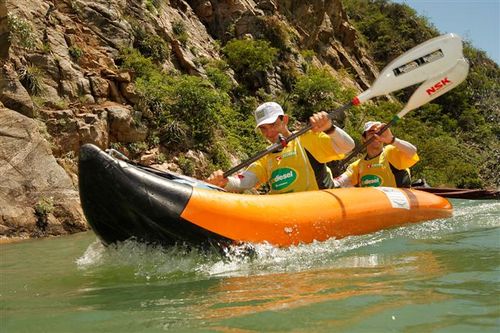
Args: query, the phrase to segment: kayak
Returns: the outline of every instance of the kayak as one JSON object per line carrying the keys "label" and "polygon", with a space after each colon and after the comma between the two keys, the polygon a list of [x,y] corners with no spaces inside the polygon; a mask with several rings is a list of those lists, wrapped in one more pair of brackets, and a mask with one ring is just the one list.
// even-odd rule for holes
{"label": "kayak", "polygon": [[422,187],[418,186],[412,188],[435,194],[443,197],[450,198],[460,199],[477,200],[500,200],[500,191],[491,189],[470,189],[450,188],[428,187]]}
{"label": "kayak", "polygon": [[81,147],[79,161],[79,188],[82,208],[89,224],[105,245],[130,239],[164,245],[184,244],[190,246],[211,246],[223,247],[231,244],[254,243],[266,243],[282,247],[370,233],[407,224],[448,217],[452,216],[452,206],[445,198],[429,193],[411,189],[401,189],[381,187],[332,189],[273,195],[258,195],[229,193],[217,187],[192,178],[139,165],[114,157],[94,145],[86,144]]}

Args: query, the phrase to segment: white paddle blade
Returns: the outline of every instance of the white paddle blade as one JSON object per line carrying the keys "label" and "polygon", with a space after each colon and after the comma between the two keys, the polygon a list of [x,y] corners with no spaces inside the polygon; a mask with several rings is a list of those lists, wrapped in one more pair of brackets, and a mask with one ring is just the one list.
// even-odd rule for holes
{"label": "white paddle blade", "polygon": [[414,92],[405,106],[397,115],[400,119],[410,111],[417,108],[446,93],[453,89],[466,79],[469,69],[469,62],[464,58],[457,61],[454,67],[450,69],[446,72],[436,76],[426,81]]}
{"label": "white paddle blade", "polygon": [[463,58],[463,47],[461,37],[454,33],[450,33],[429,40],[416,46],[394,60],[384,68],[377,79],[373,84],[371,88],[361,94],[357,98],[360,104],[374,97],[387,94],[424,81],[453,67],[459,59]]}

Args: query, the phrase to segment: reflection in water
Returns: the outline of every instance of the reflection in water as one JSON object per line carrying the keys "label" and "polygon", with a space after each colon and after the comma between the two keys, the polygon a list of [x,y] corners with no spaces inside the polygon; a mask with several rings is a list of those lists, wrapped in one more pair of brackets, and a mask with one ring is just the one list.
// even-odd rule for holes
{"label": "reflection in water", "polygon": [[[499,266],[498,246],[499,206],[495,204],[479,205],[457,210],[454,219],[437,220],[422,224],[384,231],[368,235],[286,248],[277,248],[264,244],[256,246],[254,257],[243,256],[235,249],[226,255],[196,252],[180,248],[154,248],[132,242],[126,242],[118,246],[106,248],[97,243],[93,244],[77,262],[81,273],[89,277],[88,283],[79,290],[81,297],[74,301],[84,309],[131,311],[150,327],[175,330],[203,328],[231,332],[262,331],[304,331],[329,332],[335,330],[356,331],[356,327],[365,331],[380,331],[381,327],[398,331],[419,332],[454,327],[468,323],[466,327],[480,327],[487,330],[497,326],[498,301],[490,292],[496,288],[497,277],[494,268]],[[485,251],[489,246],[496,247],[496,251]]]}
{"label": "reflection in water", "polygon": [[[78,306],[87,308],[124,310],[128,308],[148,310],[149,323],[166,328],[186,327],[193,318],[221,330],[225,327],[224,321],[252,316],[312,309],[325,303],[334,308],[345,302],[352,303],[346,308],[340,307],[335,314],[323,317],[323,324],[337,327],[351,324],[360,318],[354,312],[362,316],[369,316],[375,313],[397,308],[409,302],[416,303],[442,300],[447,296],[428,290],[415,292],[407,285],[444,274],[443,267],[430,251],[400,254],[360,253],[383,240],[380,236],[348,239],[285,249],[279,249],[260,244],[256,249],[258,255],[253,258],[244,257],[222,258],[216,255],[185,252],[181,249],[152,248],[133,242],[127,242],[116,247],[106,248],[94,243],[78,261],[80,269],[93,276],[92,285],[82,286]],[[121,286],[113,282],[116,275],[121,275]],[[94,299],[107,299],[107,304],[96,304]],[[362,300],[358,305],[356,299]]]}
{"label": "reflection in water", "polygon": [[[192,311],[197,311],[197,315],[205,319],[224,319],[269,311],[279,311],[311,306],[318,303],[350,299],[363,296],[375,297],[387,300],[376,306],[369,307],[368,312],[376,312],[403,305],[413,290],[405,288],[409,278],[414,283],[420,279],[428,279],[443,274],[443,270],[431,252],[420,252],[400,257],[392,257],[373,255],[358,257],[345,257],[340,259],[333,268],[292,273],[286,273],[262,275],[247,277],[231,277],[220,280],[218,285],[210,287],[206,293],[212,297],[207,298],[201,307],[199,303]],[[444,298],[444,296],[431,292],[419,294],[419,298],[427,302]],[[411,295],[412,302],[416,302],[415,295]],[[350,312],[349,308],[343,311]]]}
{"label": "reflection in water", "polygon": [[482,202],[456,201],[454,218],[412,225],[362,236],[286,248],[275,248],[264,244],[256,246],[255,257],[242,256],[236,248],[225,255],[198,252],[180,248],[158,248],[130,242],[106,248],[96,241],[92,233],[42,240],[0,245],[0,323],[2,332],[118,332],[123,333],[172,331],[177,332],[209,331],[236,332],[438,332],[499,332],[498,269],[500,265],[500,202]]}

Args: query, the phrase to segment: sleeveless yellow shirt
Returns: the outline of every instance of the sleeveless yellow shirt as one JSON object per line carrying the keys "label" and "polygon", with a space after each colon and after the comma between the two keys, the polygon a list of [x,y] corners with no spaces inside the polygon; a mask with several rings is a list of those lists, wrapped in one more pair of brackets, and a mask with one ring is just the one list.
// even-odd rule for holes
{"label": "sleeveless yellow shirt", "polygon": [[[344,154],[339,154],[335,151],[330,137],[326,134],[322,132],[315,133],[310,131],[290,142],[282,151],[269,154],[250,165],[247,170],[255,174],[260,184],[268,182],[270,186],[270,194],[284,193],[317,190],[319,189],[315,173],[308,156],[307,151],[318,163],[323,163],[344,158]],[[331,179],[331,170],[325,166],[329,176]]]}
{"label": "sleeveless yellow shirt", "polygon": [[419,161],[417,153],[410,157],[408,157],[402,153],[393,145],[386,145],[381,154],[371,159],[367,160],[364,158],[360,159],[349,165],[345,173],[346,176],[350,177],[352,185],[362,187],[376,187],[380,186],[391,187],[408,187],[410,186],[402,186],[392,170],[391,165],[398,170],[405,170],[409,178],[409,168]]}

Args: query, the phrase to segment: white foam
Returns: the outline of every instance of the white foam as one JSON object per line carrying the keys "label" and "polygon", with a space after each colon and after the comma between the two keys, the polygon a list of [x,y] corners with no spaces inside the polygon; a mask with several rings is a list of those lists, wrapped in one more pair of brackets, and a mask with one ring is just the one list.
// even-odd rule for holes
{"label": "white foam", "polygon": [[[403,247],[407,239],[439,239],[448,234],[500,226],[500,202],[480,202],[474,203],[458,201],[454,203],[454,217],[403,226],[399,228],[384,230],[364,236],[348,237],[340,240],[332,239],[327,241],[282,248],[278,248],[268,244],[260,244],[252,245],[253,252],[249,256],[248,245],[230,247],[222,254],[218,252],[205,252],[184,247],[174,247],[166,248],[148,245],[133,241],[127,241],[116,245],[105,247],[98,241],[92,243],[76,262],[79,269],[86,270],[94,270],[123,269],[138,278],[167,280],[174,277],[178,279],[183,276],[194,278],[249,276],[301,271],[326,267],[372,267],[384,260],[384,256],[378,256],[376,244],[391,241],[402,242]],[[356,255],[350,255],[353,250]]]}

